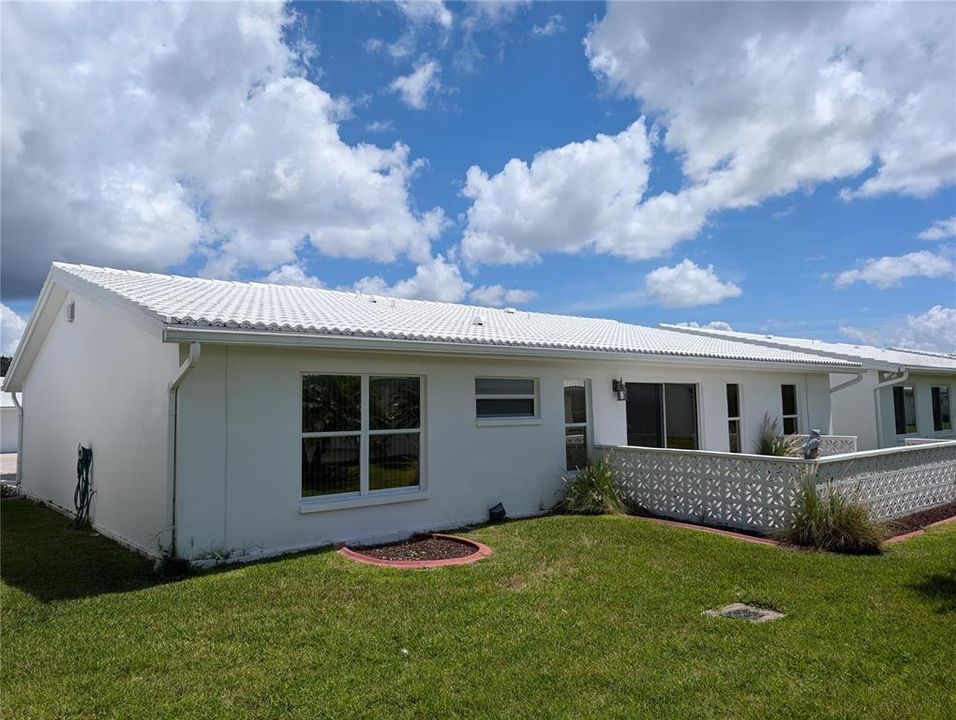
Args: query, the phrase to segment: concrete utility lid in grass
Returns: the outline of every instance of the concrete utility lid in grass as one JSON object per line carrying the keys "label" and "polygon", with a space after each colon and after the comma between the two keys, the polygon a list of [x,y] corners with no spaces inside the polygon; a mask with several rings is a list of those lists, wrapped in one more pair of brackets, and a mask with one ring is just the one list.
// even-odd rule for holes
{"label": "concrete utility lid in grass", "polygon": [[757,623],[767,622],[783,618],[786,616],[782,613],[741,603],[733,603],[717,609],[713,609],[705,610],[703,614],[708,616],[741,620]]}

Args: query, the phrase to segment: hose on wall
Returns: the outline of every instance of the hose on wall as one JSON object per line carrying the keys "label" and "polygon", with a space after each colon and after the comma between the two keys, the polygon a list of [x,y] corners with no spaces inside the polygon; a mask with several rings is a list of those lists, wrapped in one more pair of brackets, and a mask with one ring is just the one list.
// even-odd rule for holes
{"label": "hose on wall", "polygon": [[74,503],[76,510],[76,515],[70,526],[75,529],[87,528],[90,523],[90,506],[93,494],[90,481],[90,470],[93,458],[92,448],[88,448],[78,445],[77,475],[77,485],[74,495]]}

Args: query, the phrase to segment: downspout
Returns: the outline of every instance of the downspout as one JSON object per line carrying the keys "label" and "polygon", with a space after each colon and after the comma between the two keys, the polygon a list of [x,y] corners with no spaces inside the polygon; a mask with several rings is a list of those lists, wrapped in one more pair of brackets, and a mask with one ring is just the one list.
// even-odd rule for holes
{"label": "downspout", "polygon": [[864,372],[860,372],[853,378],[830,388],[829,393],[831,397],[830,418],[828,434],[834,434],[833,418],[832,397],[835,393],[859,383],[863,380],[865,374]]}
{"label": "downspout", "polygon": [[874,401],[876,410],[877,434],[877,441],[878,449],[884,447],[883,440],[883,429],[881,405],[879,395],[879,391],[884,388],[896,385],[907,380],[909,376],[909,369],[903,369],[899,375],[886,381],[881,382],[874,386],[873,390],[874,394]]}
{"label": "downspout", "polygon": [[169,541],[169,557],[177,557],[176,536],[176,497],[178,390],[185,377],[199,362],[201,351],[201,343],[192,341],[189,346],[189,352],[187,357],[180,366],[176,375],[170,383],[168,388],[167,475],[167,534]]}
{"label": "downspout", "polygon": [[18,417],[17,461],[16,480],[18,492],[22,482],[22,473],[23,451],[22,443],[23,437],[23,408],[21,403],[16,394],[11,391],[10,395],[17,409]]}

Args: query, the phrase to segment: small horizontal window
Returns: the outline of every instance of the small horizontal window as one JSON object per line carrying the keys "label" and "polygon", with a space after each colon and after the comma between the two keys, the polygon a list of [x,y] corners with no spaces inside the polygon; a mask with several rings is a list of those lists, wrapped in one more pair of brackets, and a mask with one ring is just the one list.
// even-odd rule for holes
{"label": "small horizontal window", "polygon": [[502,418],[533,418],[537,415],[535,385],[535,379],[491,378],[475,378],[476,400],[476,415],[479,419]]}
{"label": "small horizontal window", "polygon": [[496,378],[476,378],[475,383],[475,389],[476,395],[534,395],[534,379]]}

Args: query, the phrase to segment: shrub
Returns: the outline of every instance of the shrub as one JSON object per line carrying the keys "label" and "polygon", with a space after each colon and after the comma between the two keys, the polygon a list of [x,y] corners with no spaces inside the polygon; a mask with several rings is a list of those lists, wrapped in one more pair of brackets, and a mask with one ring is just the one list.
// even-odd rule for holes
{"label": "shrub", "polygon": [[852,554],[875,554],[880,552],[885,530],[881,523],[873,521],[866,506],[850,500],[831,488],[824,493],[819,493],[813,478],[804,478],[786,527],[779,535],[780,539],[795,544],[834,552]]}
{"label": "shrub", "polygon": [[625,507],[617,471],[608,457],[601,457],[595,460],[591,460],[574,474],[564,476],[562,480],[564,485],[562,499],[556,507],[560,511],[575,514],[591,514],[624,513]]}
{"label": "shrub", "polygon": [[779,432],[778,422],[776,418],[771,418],[769,414],[765,414],[754,447],[755,453],[761,455],[785,457],[795,455],[796,443]]}

